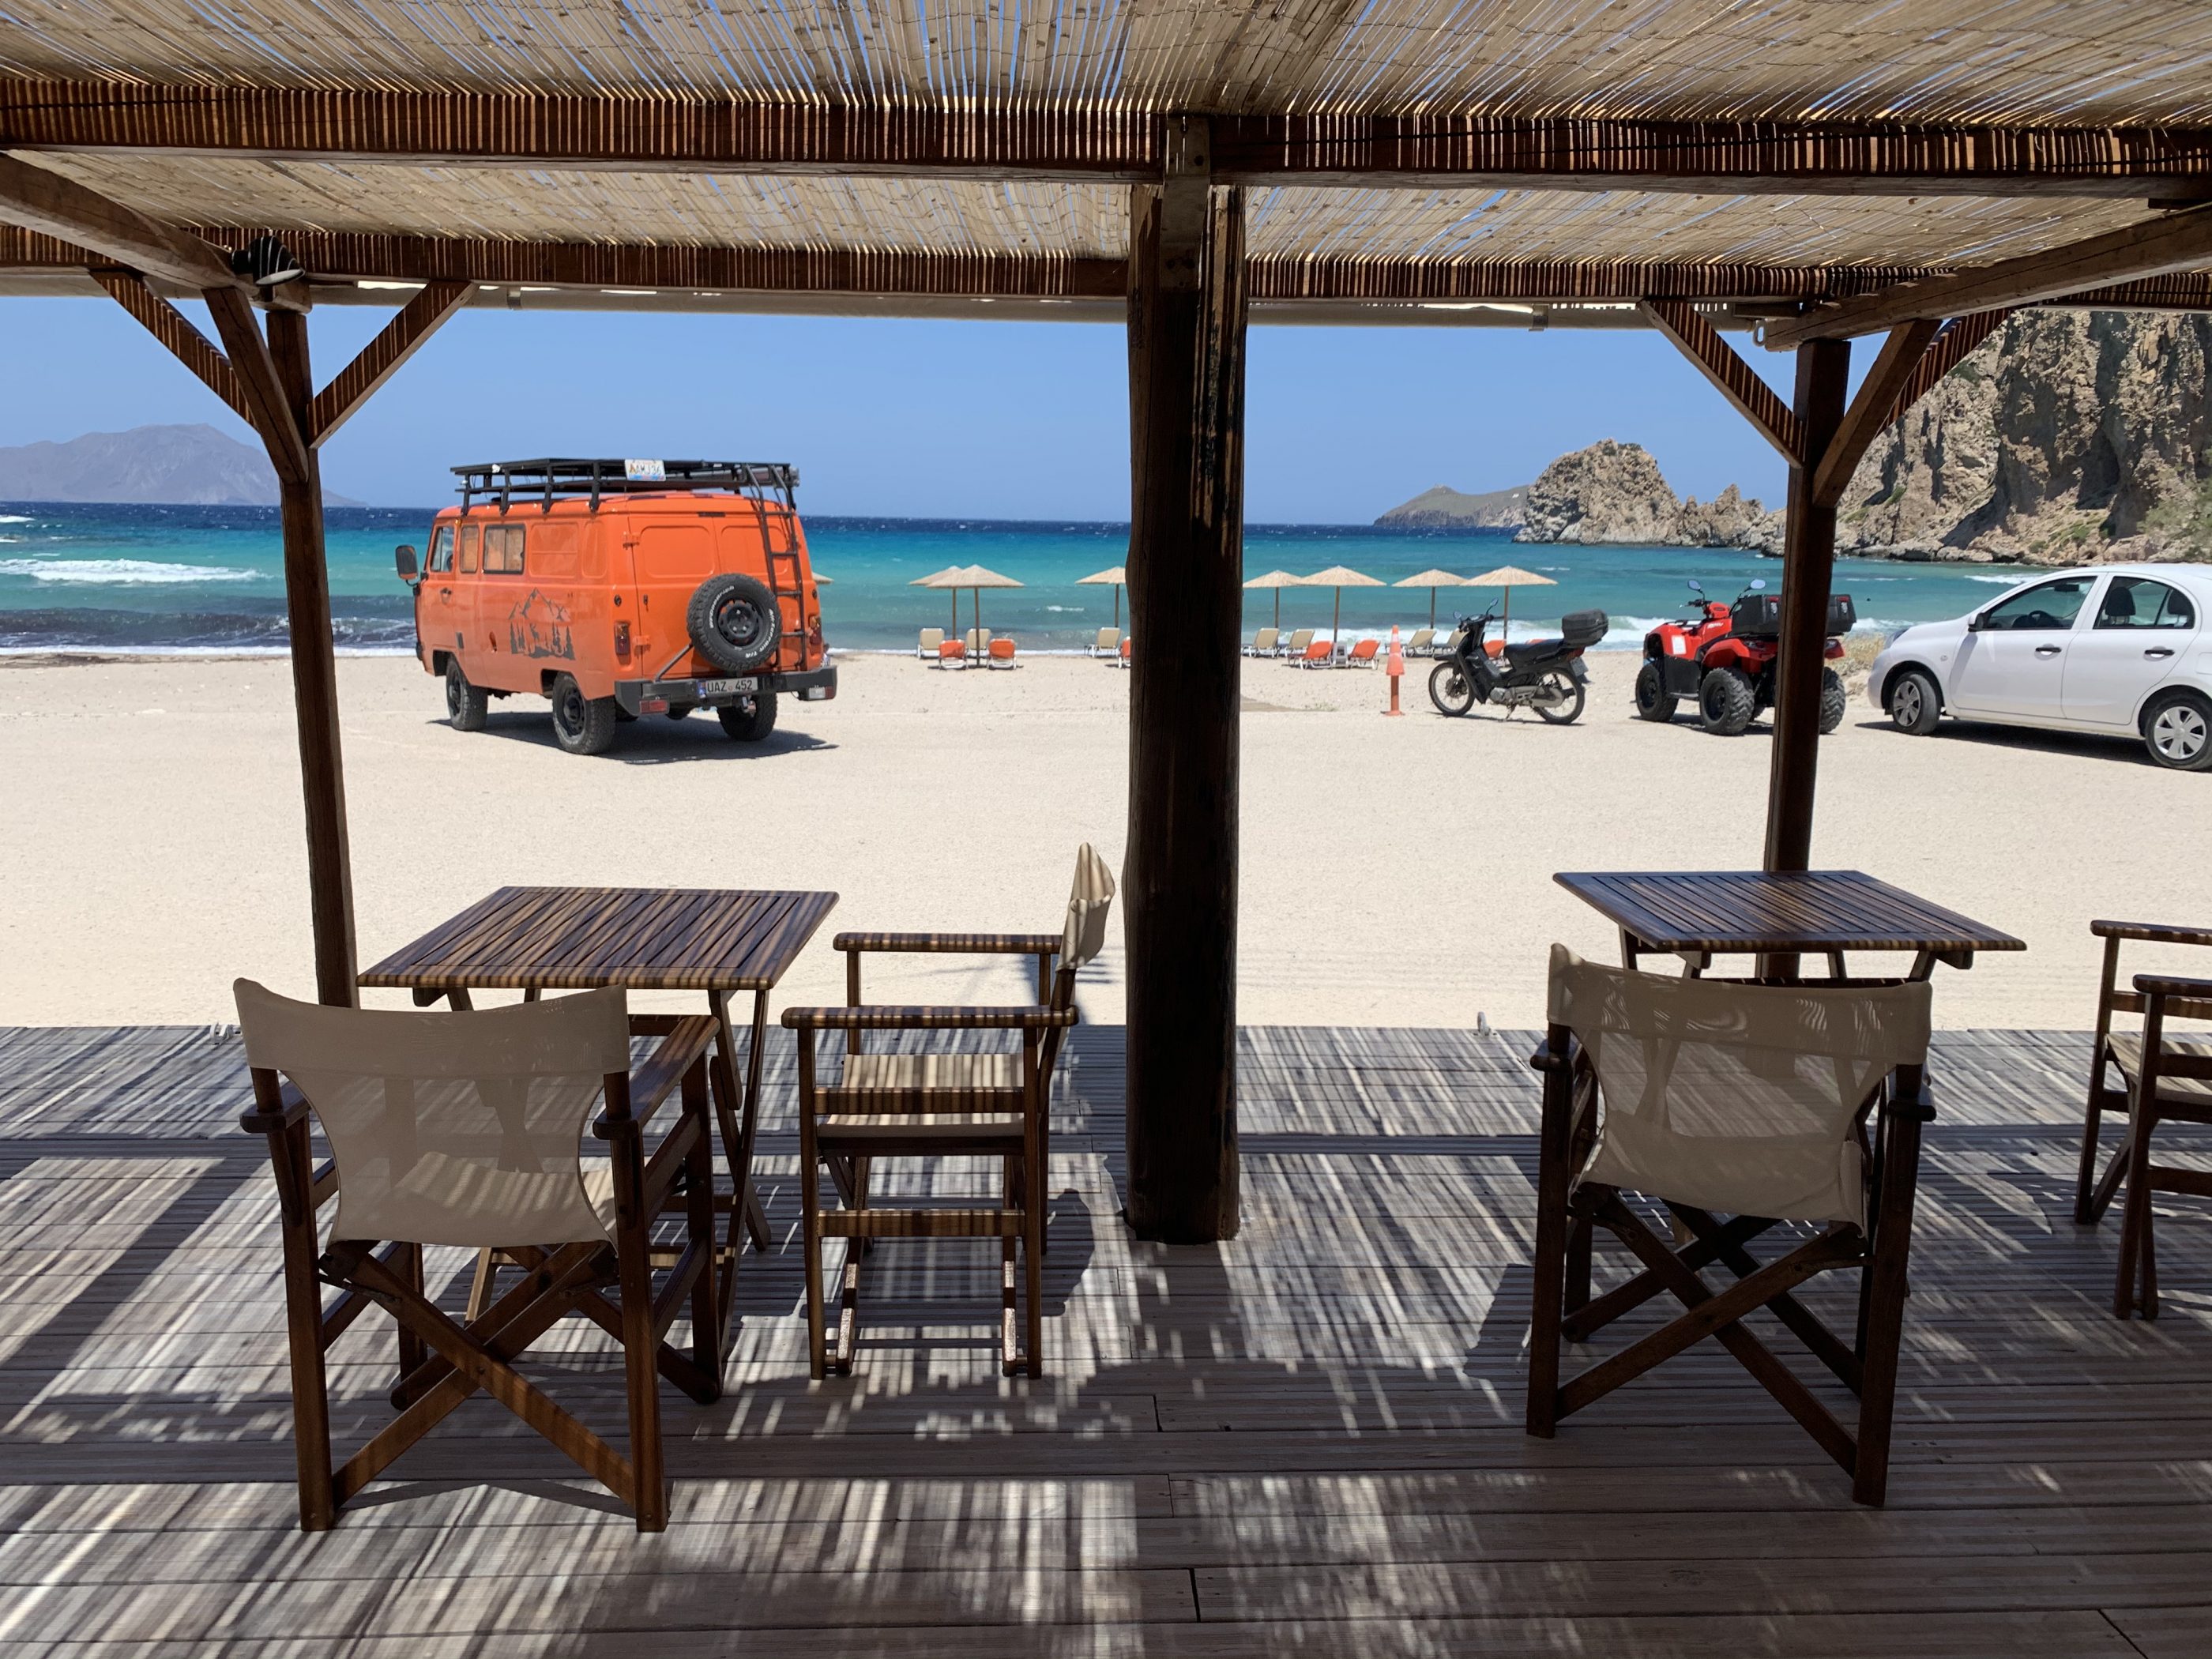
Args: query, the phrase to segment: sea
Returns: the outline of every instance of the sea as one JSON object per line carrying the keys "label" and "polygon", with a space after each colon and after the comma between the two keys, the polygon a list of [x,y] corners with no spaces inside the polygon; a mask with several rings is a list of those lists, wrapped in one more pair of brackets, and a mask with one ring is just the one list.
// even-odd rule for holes
{"label": "sea", "polygon": [[[0,503],[0,652],[223,654],[280,651],[286,643],[279,521],[275,507]],[[1608,647],[1633,648],[1656,622],[1680,615],[1693,579],[1713,598],[1730,599],[1754,579],[1778,583],[1779,562],[1740,550],[1516,544],[1508,532],[1251,524],[1245,532],[1246,574],[1351,567],[1385,586],[1248,592],[1245,627],[1340,628],[1348,638],[1427,625],[1431,592],[1388,586],[1435,567],[1468,576],[1515,564],[1553,584],[1511,590],[1512,635],[1529,638],[1553,628],[1563,612],[1596,608],[1609,617]],[[981,593],[981,623],[1033,652],[1079,652],[1109,625],[1127,626],[1126,594],[1079,579],[1125,562],[1127,524],[808,517],[806,523],[830,646],[848,651],[913,650],[919,629],[951,623],[951,596],[912,584],[945,566],[980,564],[1023,584]],[[325,517],[337,645],[348,653],[407,653],[414,646],[409,596],[394,573],[395,544],[424,545],[432,510],[331,507]],[[1839,559],[1834,588],[1854,596],[1862,629],[1881,632],[1963,614],[2018,577],[1966,568]],[[1443,588],[1433,594],[1438,624],[1501,598],[1495,590]],[[959,625],[971,624],[974,597],[963,595]]]}

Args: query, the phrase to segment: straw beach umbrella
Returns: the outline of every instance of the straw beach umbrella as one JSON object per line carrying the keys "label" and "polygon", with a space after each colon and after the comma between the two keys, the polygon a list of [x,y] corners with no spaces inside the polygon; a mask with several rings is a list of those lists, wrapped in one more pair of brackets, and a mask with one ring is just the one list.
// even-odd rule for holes
{"label": "straw beach umbrella", "polygon": [[984,588],[1020,588],[1025,584],[977,564],[963,567],[951,567],[914,580],[908,584],[952,591],[952,635],[958,637],[957,595],[962,589],[973,590],[973,626],[980,630],[980,592]]}
{"label": "straw beach umbrella", "polygon": [[1505,590],[1500,633],[1501,641],[1510,635],[1510,589],[1516,586],[1547,586],[1558,585],[1552,579],[1517,567],[1506,566],[1468,580],[1466,586],[1498,586]]}
{"label": "straw beach umbrella", "polygon": [[1436,620],[1436,590],[1440,587],[1468,585],[1467,579],[1451,573],[1432,568],[1392,584],[1397,588],[1427,587],[1431,592],[1429,625],[1433,629]]}
{"label": "straw beach umbrella", "polygon": [[1377,579],[1343,566],[1335,566],[1316,573],[1302,579],[1298,586],[1330,586],[1334,590],[1331,639],[1333,646],[1340,646],[1340,616],[1341,590],[1346,586],[1379,587],[1385,585]]}
{"label": "straw beach umbrella", "polygon": [[1117,632],[1119,629],[1119,601],[1121,590],[1127,581],[1125,566],[1116,566],[1079,579],[1077,585],[1111,585],[1114,589],[1114,625]]}
{"label": "straw beach umbrella", "polygon": [[1274,593],[1273,624],[1279,631],[1280,623],[1280,592],[1283,587],[1303,585],[1303,579],[1278,568],[1243,584],[1244,590],[1273,590]]}

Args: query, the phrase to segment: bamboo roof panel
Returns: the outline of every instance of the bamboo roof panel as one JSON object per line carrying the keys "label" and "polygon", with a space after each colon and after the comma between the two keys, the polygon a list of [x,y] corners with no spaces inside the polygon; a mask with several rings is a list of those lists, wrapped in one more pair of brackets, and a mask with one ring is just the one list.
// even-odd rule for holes
{"label": "bamboo roof panel", "polygon": [[1729,119],[1777,118],[2076,125],[2179,123],[2212,118],[2212,10],[2197,0],[13,0],[0,19],[0,75],[289,88],[601,93],[696,98],[781,98],[963,108],[1120,106],[1241,112],[1483,113]]}

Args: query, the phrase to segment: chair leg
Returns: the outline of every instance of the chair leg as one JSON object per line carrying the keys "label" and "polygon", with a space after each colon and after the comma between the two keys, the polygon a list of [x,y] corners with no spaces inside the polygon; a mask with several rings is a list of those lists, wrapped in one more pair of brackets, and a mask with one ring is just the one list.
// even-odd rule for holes
{"label": "chair leg", "polygon": [[[858,1294],[861,1264],[873,1240],[860,1237],[847,1239],[840,1273],[838,1316],[833,1347],[828,1361],[829,1369],[840,1376],[851,1375],[857,1349]],[[851,1207],[865,1208],[868,1202],[873,1158],[855,1157],[852,1161]]]}
{"label": "chair leg", "polygon": [[1042,1377],[1042,1267],[1045,1226],[1043,1199],[1045,1179],[1042,1157],[1026,1157],[1024,1162],[1023,1196],[1025,1316],[1026,1372],[1030,1378]]}
{"label": "chair leg", "polygon": [[500,1255],[496,1249],[487,1249],[478,1251],[466,1307],[465,1318],[471,1323],[480,1318],[494,1299]]}
{"label": "chair leg", "polygon": [[[1920,1114],[1909,1105],[1883,1126],[1884,1169],[1863,1298],[1859,1418],[1852,1473],[1854,1501],[1876,1508],[1885,1504],[1904,1308],[1908,1291],[1909,1266],[1921,1129]],[[1923,1080],[1917,1068],[1907,1068],[1892,1097],[1915,1103],[1923,1097]]]}
{"label": "chair leg", "polygon": [[1533,1304],[1525,1424],[1528,1435],[1548,1438],[1554,1435],[1559,1416],[1559,1387],[1562,1314],[1570,1289],[1569,1231],[1580,1220],[1585,1268],[1588,1258],[1588,1221],[1571,1215],[1568,1206],[1568,1161],[1571,1091],[1563,1046],[1554,1042],[1554,1066],[1546,1075],[1538,1152],[1537,1214],[1533,1273]]}
{"label": "chair leg", "polygon": [[2131,1115],[2126,1148],[2125,1193],[2114,1304],[2115,1315],[2124,1320],[2140,1310],[2147,1319],[2155,1317],[2155,1301],[2145,1299],[2142,1287],[2155,1274],[2147,1265],[2152,1249],[2153,1214],[2149,1171],[2152,1134],[2155,1123],[2155,1112],[2138,1101]]}
{"label": "chair leg", "polygon": [[802,1242],[808,1314],[809,1376],[817,1382],[824,1379],[826,1370],[823,1237],[819,1188],[822,1169],[817,1152],[814,1114],[814,1032],[803,1029],[799,1034],[800,1159],[798,1182],[802,1213]]}
{"label": "chair leg", "polygon": [[334,1526],[337,1504],[331,1455],[327,1383],[308,1127],[304,1121],[270,1133],[269,1141],[278,1188],[301,1525],[302,1531],[319,1532]]}
{"label": "chair leg", "polygon": [[2101,1130],[2103,1082],[2106,1062],[2101,1046],[2092,1065],[2073,1218],[2077,1224],[2092,1225],[2101,1217],[2102,1206],[2091,1204],[2096,1174],[2096,1158]]}
{"label": "chair leg", "polygon": [[703,1057],[684,1079],[683,1098],[685,1113],[698,1126],[694,1144],[685,1160],[686,1248],[704,1250],[707,1259],[694,1281],[690,1310],[694,1364],[713,1381],[715,1399],[720,1393],[723,1334],[720,1327],[719,1265],[715,1224],[713,1125],[707,1067]]}
{"label": "chair leg", "polygon": [[[428,1346],[404,1322],[396,1325],[398,1376],[404,1380],[428,1358]],[[424,1293],[423,1249],[420,1243],[402,1243],[398,1248],[394,1264],[403,1279],[416,1295]]]}

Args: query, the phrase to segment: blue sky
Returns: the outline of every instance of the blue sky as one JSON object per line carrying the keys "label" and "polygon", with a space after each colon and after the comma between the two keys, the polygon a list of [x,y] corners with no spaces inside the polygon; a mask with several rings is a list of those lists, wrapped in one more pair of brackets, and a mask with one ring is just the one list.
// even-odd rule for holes
{"label": "blue sky", "polygon": [[[724,316],[655,316],[469,309],[451,321],[325,448],[325,480],[334,491],[382,506],[442,501],[451,465],[535,454],[696,455],[796,461],[805,508],[823,514],[1119,520],[1127,517],[1126,344],[1120,325]],[[1553,457],[1608,436],[1644,444],[1678,492],[1708,498],[1731,481],[1779,506],[1784,471],[1777,457],[1662,337],[1650,332],[1264,326],[1251,331],[1248,389],[1247,518],[1261,522],[1361,523],[1434,483],[1476,491],[1528,482]],[[8,368],[0,409],[0,445],[154,422],[208,421],[246,439],[246,428],[118,307],[106,300],[7,300]],[[324,307],[311,325],[319,380],[335,372],[388,314],[363,307]],[[1734,339],[1786,396],[1789,360]]]}

